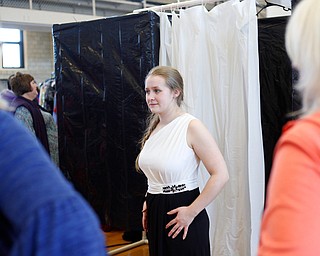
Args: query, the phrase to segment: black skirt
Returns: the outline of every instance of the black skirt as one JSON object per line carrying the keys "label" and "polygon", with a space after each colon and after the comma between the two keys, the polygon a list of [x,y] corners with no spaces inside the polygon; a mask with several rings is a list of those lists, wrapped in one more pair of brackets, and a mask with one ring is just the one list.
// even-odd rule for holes
{"label": "black skirt", "polygon": [[149,244],[149,252],[150,256],[175,256],[179,255],[184,256],[210,256],[209,227],[209,219],[205,209],[197,215],[189,227],[186,239],[182,240],[183,232],[182,230],[176,238],[168,237],[169,232],[173,226],[168,229],[165,229],[166,224],[170,221],[175,218],[176,215],[168,215],[167,212],[176,208],[189,205],[199,196],[199,189],[193,189],[195,190],[172,194],[148,194],[146,199],[148,212],[148,233],[147,233]]}

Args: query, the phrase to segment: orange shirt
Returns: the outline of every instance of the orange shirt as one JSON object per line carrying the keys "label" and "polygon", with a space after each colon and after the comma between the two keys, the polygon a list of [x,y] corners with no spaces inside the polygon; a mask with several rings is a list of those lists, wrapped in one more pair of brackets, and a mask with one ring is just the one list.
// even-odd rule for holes
{"label": "orange shirt", "polygon": [[297,255],[302,256],[320,256],[320,111],[309,116],[299,120],[289,122],[284,128],[282,135],[277,144],[267,193],[267,197],[266,208],[263,216],[261,230],[258,256],[293,256]]}

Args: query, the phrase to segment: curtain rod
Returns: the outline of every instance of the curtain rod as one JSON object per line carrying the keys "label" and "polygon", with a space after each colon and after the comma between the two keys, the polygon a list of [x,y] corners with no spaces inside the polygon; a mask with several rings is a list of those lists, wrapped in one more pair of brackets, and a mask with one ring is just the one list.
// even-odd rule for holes
{"label": "curtain rod", "polygon": [[190,7],[192,6],[210,3],[214,3],[222,0],[189,0],[191,1],[187,1],[174,3],[158,6],[156,6],[140,9],[134,10],[133,13],[138,13],[146,11],[162,11],[169,10],[186,7]]}

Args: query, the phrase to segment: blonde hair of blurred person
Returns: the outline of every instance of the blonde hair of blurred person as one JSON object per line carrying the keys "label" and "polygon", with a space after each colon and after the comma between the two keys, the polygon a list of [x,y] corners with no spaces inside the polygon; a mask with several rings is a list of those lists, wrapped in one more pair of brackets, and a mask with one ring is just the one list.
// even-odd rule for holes
{"label": "blonde hair of blurred person", "polygon": [[320,28],[319,30],[320,22],[320,1],[316,0],[302,0],[295,8],[287,26],[285,39],[287,52],[292,62],[292,64],[299,72],[299,81],[297,87],[302,93],[303,99],[303,110],[304,114],[309,114],[320,109]]}

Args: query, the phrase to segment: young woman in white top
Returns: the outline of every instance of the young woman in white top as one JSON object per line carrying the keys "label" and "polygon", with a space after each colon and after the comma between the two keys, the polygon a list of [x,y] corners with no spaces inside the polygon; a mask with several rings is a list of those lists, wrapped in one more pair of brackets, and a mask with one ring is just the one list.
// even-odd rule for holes
{"label": "young woman in white top", "polygon": [[[149,120],[149,125],[142,140],[142,149],[137,159],[137,168],[141,169],[148,178],[148,189],[146,199],[143,206],[143,215],[142,220],[144,229],[148,232],[149,250],[151,255],[167,256],[174,255],[210,255],[209,228],[209,222],[205,207],[215,199],[229,178],[225,161],[215,141],[205,126],[197,119],[180,108],[183,101],[183,80],[179,72],[171,67],[159,66],[152,69],[147,76],[145,81],[146,101],[151,112]],[[200,194],[197,181],[199,164],[201,160],[211,176]]]}

